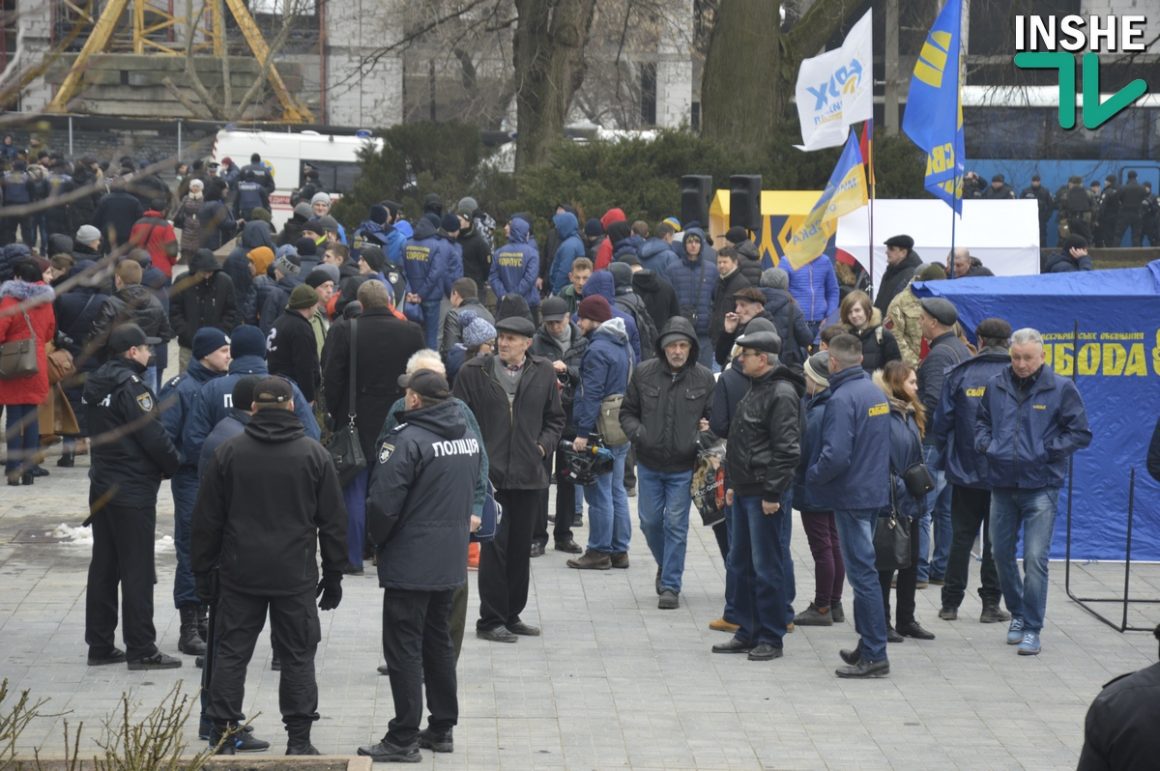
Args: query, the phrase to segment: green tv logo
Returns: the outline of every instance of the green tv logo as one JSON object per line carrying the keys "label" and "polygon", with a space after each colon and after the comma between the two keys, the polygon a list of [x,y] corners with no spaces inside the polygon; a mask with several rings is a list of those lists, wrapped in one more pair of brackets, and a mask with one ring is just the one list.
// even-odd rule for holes
{"label": "green tv logo", "polygon": [[[1084,128],[1091,130],[1098,128],[1148,93],[1148,84],[1142,79],[1136,78],[1110,96],[1106,102],[1101,102],[1099,52],[1143,52],[1148,48],[1144,40],[1146,21],[1145,16],[1027,16],[1017,15],[1016,20],[1016,53],[1013,64],[1022,69],[1057,70],[1059,91],[1058,114],[1060,126],[1068,131],[1076,126],[1077,93],[1083,94],[1082,117]],[[1075,52],[1084,51],[1081,58],[1082,91],[1076,89]]]}

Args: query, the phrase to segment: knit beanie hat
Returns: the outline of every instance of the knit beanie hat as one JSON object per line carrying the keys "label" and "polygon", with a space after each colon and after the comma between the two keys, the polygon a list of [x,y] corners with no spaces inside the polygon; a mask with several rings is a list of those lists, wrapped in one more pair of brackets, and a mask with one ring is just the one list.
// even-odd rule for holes
{"label": "knit beanie hat", "polygon": [[317,256],[317,245],[315,241],[309,237],[303,236],[297,240],[293,246],[297,254],[301,257],[312,257]]}
{"label": "knit beanie hat", "polygon": [[611,307],[606,299],[600,295],[592,295],[583,299],[579,305],[578,314],[581,319],[588,319],[600,323],[604,323],[612,318],[612,312]]}
{"label": "knit beanie hat", "polygon": [[[330,275],[329,271],[324,270],[324,265],[319,265],[310,272],[305,279],[304,284],[312,288],[316,289],[327,281],[338,282]],[[325,267],[336,267],[332,265],[325,265]]]}
{"label": "knit beanie hat", "polygon": [[762,272],[760,280],[760,286],[765,287],[784,290],[788,288],[789,277],[787,272],[780,268],[768,268]]}
{"label": "knit beanie hat", "polygon": [[230,339],[223,330],[213,327],[203,327],[195,333],[192,343],[192,356],[194,360],[199,360],[219,349],[223,346],[232,344]]}
{"label": "knit beanie hat", "polygon": [[301,260],[297,254],[287,253],[278,256],[274,263],[275,270],[280,270],[283,274],[290,275],[297,275],[301,269]]}
{"label": "knit beanie hat", "polygon": [[332,202],[331,197],[327,192],[318,192],[312,197],[310,202],[311,206],[319,203],[323,203],[329,206]]}
{"label": "knit beanie hat", "polygon": [[456,207],[456,213],[468,218],[470,218],[479,207],[479,206],[475,198],[469,197],[465,197],[460,199]]}
{"label": "knit beanie hat", "polygon": [[287,310],[300,310],[313,307],[319,302],[319,295],[316,289],[304,283],[295,287],[291,293],[287,306]]}
{"label": "knit beanie hat", "polygon": [[266,275],[268,269],[275,259],[275,255],[272,249],[266,246],[260,246],[250,250],[247,254],[248,258],[254,266],[255,275],[261,276]]}
{"label": "knit beanie hat", "polygon": [[236,359],[249,355],[265,358],[266,350],[266,337],[259,327],[249,325],[240,325],[233,330],[231,338],[231,358]]}
{"label": "knit beanie hat", "polygon": [[456,215],[448,213],[443,215],[440,225],[443,230],[448,233],[453,233],[458,232],[461,228],[460,221]]}
{"label": "knit beanie hat", "polygon": [[829,371],[828,367],[829,357],[829,351],[821,351],[810,356],[804,364],[803,368],[805,376],[823,388],[829,387]]}
{"label": "knit beanie hat", "polygon": [[273,219],[270,211],[262,207],[254,207],[250,213],[250,220],[260,220],[269,223]]}
{"label": "knit beanie hat", "polygon": [[369,217],[371,221],[381,225],[386,223],[389,217],[389,212],[386,206],[375,204],[370,207]]}
{"label": "knit beanie hat", "polygon": [[475,348],[496,338],[497,332],[494,326],[485,319],[480,317],[475,317],[463,330],[463,342],[467,348]]}

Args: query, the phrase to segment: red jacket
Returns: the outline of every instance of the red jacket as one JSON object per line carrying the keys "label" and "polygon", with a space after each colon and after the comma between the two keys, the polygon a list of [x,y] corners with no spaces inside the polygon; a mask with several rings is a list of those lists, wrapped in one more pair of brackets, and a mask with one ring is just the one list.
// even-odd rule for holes
{"label": "red jacket", "polygon": [[[595,270],[602,270],[607,268],[612,261],[613,247],[610,239],[606,238],[598,245],[595,262]],[[600,220],[605,232],[607,233],[608,227],[615,222],[626,221],[626,216],[622,209],[618,208],[611,208],[603,215]]]}
{"label": "red jacket", "polygon": [[135,248],[143,248],[149,252],[153,265],[163,272],[165,276],[171,278],[173,263],[179,251],[176,233],[171,223],[158,210],[150,209],[145,211],[144,216],[133,225],[130,234],[130,243]]}
{"label": "red jacket", "polygon": [[38,344],[37,349],[38,370],[35,374],[13,379],[0,379],[0,405],[38,405],[44,401],[49,391],[46,351],[45,345],[55,337],[56,325],[53,307],[54,291],[50,286],[42,282],[30,283],[15,279],[0,285],[0,343],[30,338],[30,331],[18,306],[23,302],[30,299],[40,304],[25,308]]}

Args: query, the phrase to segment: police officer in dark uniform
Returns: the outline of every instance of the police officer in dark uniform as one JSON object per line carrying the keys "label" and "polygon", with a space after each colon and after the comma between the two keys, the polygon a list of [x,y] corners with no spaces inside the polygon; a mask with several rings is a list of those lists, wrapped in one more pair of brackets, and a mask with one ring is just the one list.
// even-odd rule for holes
{"label": "police officer in dark uniform", "polygon": [[[269,611],[273,646],[281,661],[279,705],[288,735],[287,755],[318,755],[310,740],[311,724],[319,718],[314,660],[321,633],[317,609],[332,610],[342,601],[341,574],[346,562],[346,510],[335,466],[326,450],[306,433],[294,410],[294,389],[286,379],[267,375],[255,386],[252,405],[255,412],[243,433],[221,444],[204,470],[193,518],[191,562],[200,599],[212,605],[210,631],[213,673],[210,678],[207,716],[214,722],[209,742],[216,744],[228,733],[236,733],[242,720],[246,669]],[[217,752],[232,755],[237,745],[227,739]],[[322,578],[319,582],[316,552],[321,550]]]}
{"label": "police officer in dark uniform", "polygon": [[1151,183],[1146,181],[1142,184],[1144,195],[1141,205],[1142,238],[1146,238],[1150,246],[1155,247],[1160,245],[1160,204],[1154,196]]}
{"label": "police officer in dark uniform", "polygon": [[[466,581],[466,561],[475,487],[482,461],[483,440],[469,429],[443,375],[428,369],[399,377],[399,386],[405,389],[405,411],[399,415],[399,424],[386,438],[373,465],[367,505],[368,530],[376,547],[380,585],[384,588],[383,638],[396,714],[381,742],[359,748],[358,753],[376,761],[420,762],[420,747],[439,752],[453,752],[453,728],[458,718],[456,658],[449,625],[454,591]],[[427,730],[420,731],[425,684],[430,716]]]}
{"label": "police officer in dark uniform", "polygon": [[[124,324],[114,329],[109,338],[110,359],[88,376],[82,395],[92,442],[90,478],[90,515],[85,523],[93,528],[93,552],[88,575],[86,605],[86,636],[89,666],[126,662],[131,670],[181,667],[181,661],[158,651],[153,620],[154,553],[157,494],[162,478],[171,476],[178,468],[180,458],[159,420],[155,396],[142,378],[159,338],[151,338],[136,324]],[[114,634],[118,617],[118,583],[122,598],[123,636],[126,652],[114,647]]]}
{"label": "police officer in dark uniform", "polygon": [[[1085,721],[1085,740],[1077,767],[1078,771],[1120,771],[1153,769],[1160,751],[1160,732],[1155,731],[1160,718],[1160,662],[1132,673],[1120,676],[1108,682],[1090,705]],[[1160,624],[1152,632],[1160,640]]]}

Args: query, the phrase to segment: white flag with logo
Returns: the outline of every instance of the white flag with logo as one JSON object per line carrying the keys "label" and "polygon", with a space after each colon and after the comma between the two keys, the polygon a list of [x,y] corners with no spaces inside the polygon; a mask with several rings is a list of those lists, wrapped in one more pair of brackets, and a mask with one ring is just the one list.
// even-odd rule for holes
{"label": "white flag with logo", "polygon": [[797,148],[808,151],[842,145],[847,139],[849,125],[871,119],[873,115],[873,72],[872,11],[868,11],[852,28],[840,48],[803,61],[800,68],[795,89],[795,96],[804,143]]}

